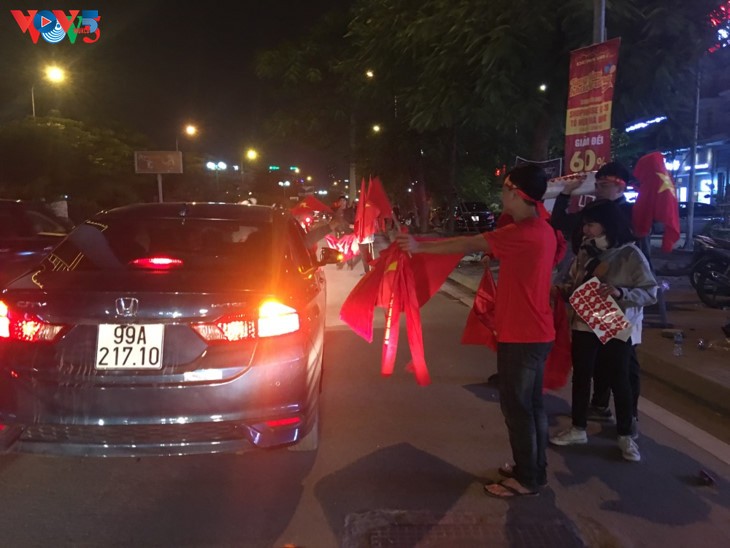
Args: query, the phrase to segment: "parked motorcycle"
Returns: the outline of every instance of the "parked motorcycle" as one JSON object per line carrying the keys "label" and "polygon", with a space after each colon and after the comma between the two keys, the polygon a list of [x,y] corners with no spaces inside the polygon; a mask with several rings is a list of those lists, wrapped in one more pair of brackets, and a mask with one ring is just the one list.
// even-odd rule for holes
{"label": "parked motorcycle", "polygon": [[694,243],[692,258],[688,263],[678,268],[674,267],[666,266],[657,269],[656,274],[663,276],[682,276],[687,275],[693,288],[697,290],[697,282],[700,275],[710,264],[717,261],[715,254],[712,250],[717,249],[721,249],[730,250],[730,240],[727,240],[704,235],[695,235],[693,239]]}
{"label": "parked motorcycle", "polygon": [[730,307],[730,242],[697,235],[695,239],[696,246],[702,248],[698,256],[698,260],[693,263],[689,278],[701,301],[708,306],[714,308],[721,308]]}

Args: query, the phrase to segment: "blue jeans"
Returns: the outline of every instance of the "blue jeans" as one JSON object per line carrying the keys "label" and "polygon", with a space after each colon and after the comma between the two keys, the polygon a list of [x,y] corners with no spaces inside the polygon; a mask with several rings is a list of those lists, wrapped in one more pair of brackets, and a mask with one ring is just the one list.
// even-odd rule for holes
{"label": "blue jeans", "polygon": [[544,365],[553,343],[498,343],[497,360],[500,388],[500,404],[507,428],[515,466],[514,471],[515,479],[528,489],[535,490],[541,484],[546,483],[546,471],[547,467],[546,450],[548,436],[547,419],[544,409],[542,392]]}

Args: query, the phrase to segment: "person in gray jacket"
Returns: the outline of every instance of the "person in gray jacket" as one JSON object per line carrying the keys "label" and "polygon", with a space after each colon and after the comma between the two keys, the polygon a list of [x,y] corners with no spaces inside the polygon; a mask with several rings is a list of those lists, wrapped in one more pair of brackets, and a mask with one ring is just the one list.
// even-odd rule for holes
{"label": "person in gray jacket", "polygon": [[549,439],[554,445],[566,445],[586,443],[587,416],[594,368],[600,368],[610,384],[614,397],[618,442],[623,458],[630,461],[640,461],[639,447],[631,436],[633,416],[633,401],[628,369],[633,345],[641,342],[643,308],[656,302],[658,285],[645,256],[635,244],[628,221],[621,213],[617,205],[609,200],[599,200],[586,207],[582,212],[580,229],[573,241],[573,249],[576,255],[564,284],[556,286],[567,298],[581,285],[594,276],[602,282],[599,291],[603,298],[613,297],[631,325],[631,336],[625,341],[614,337],[603,345],[591,328],[575,312],[571,315],[573,375],[572,396],[572,426]]}

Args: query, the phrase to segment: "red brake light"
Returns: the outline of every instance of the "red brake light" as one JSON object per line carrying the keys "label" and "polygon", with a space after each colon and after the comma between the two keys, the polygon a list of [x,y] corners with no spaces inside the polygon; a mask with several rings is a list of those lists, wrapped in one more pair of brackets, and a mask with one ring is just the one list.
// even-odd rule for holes
{"label": "red brake light", "polygon": [[183,261],[177,258],[166,256],[152,256],[132,260],[129,264],[136,267],[149,270],[168,270],[180,267],[183,265]]}
{"label": "red brake light", "polygon": [[265,421],[265,425],[270,428],[275,428],[285,426],[290,426],[298,424],[302,421],[299,417],[289,417],[291,418],[277,419],[273,420]]}
{"label": "red brake light", "polygon": [[197,333],[206,341],[230,341],[253,340],[258,338],[269,337],[291,333],[298,331],[300,327],[299,316],[296,310],[275,300],[267,300],[260,304],[257,314],[237,314],[225,316],[213,323],[197,324],[193,326]]}
{"label": "red brake light", "polygon": [[63,328],[63,326],[46,323],[36,316],[28,313],[18,313],[10,309],[4,302],[0,301],[0,338],[30,342],[49,342],[53,341]]}

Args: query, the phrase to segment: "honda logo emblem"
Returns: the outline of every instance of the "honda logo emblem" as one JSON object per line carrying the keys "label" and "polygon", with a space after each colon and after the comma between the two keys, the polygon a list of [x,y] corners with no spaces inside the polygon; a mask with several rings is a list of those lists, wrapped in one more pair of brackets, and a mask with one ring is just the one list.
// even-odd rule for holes
{"label": "honda logo emblem", "polygon": [[138,299],[130,297],[122,297],[116,299],[115,304],[116,312],[118,316],[127,317],[136,317],[138,310]]}

